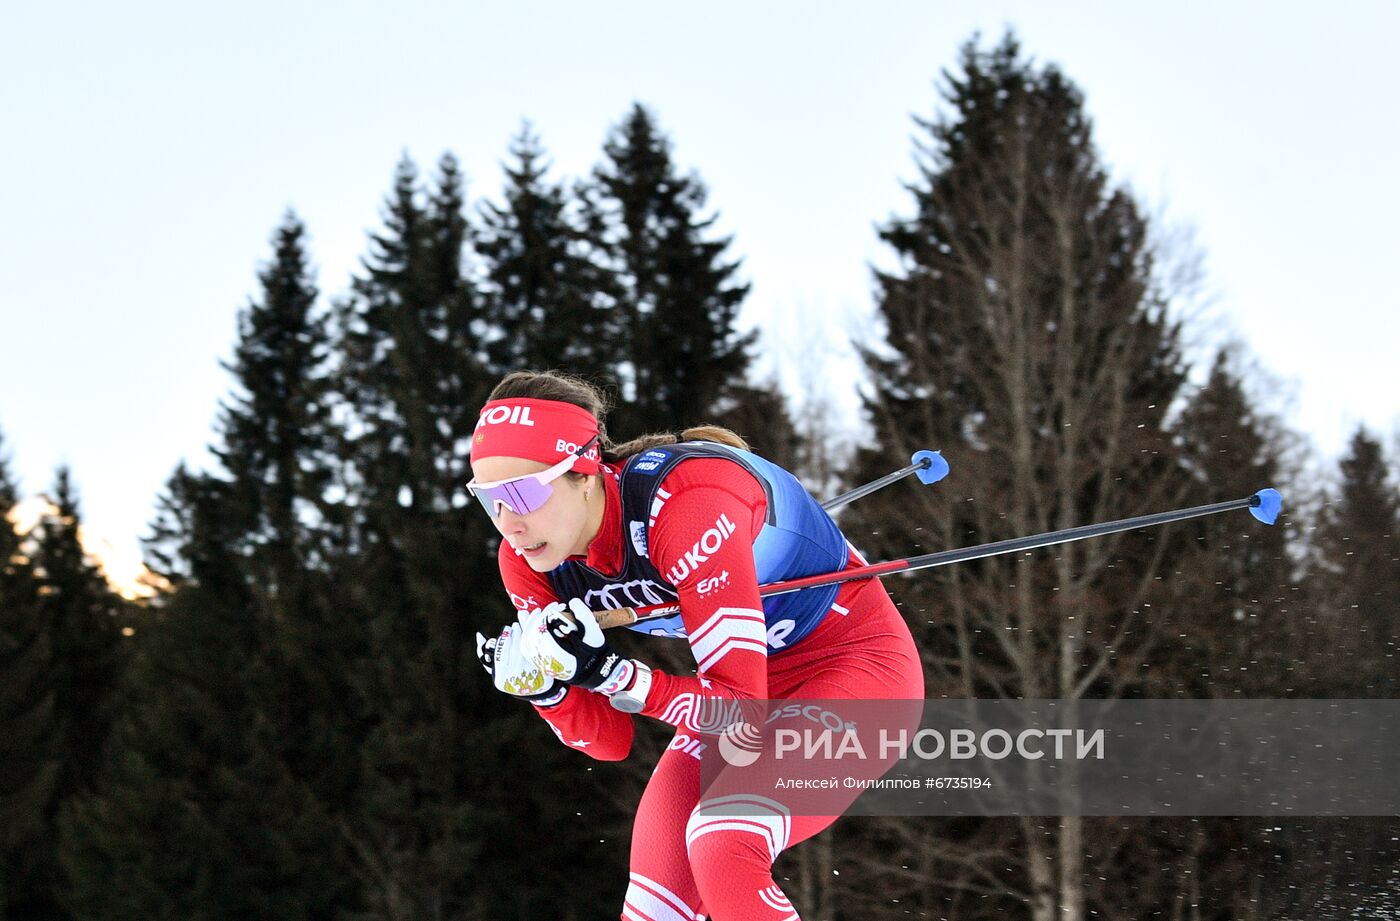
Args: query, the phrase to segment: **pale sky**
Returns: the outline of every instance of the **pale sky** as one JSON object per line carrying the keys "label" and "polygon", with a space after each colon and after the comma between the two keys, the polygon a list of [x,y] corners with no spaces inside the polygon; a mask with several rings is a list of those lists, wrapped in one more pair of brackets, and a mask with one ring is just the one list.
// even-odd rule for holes
{"label": "pale sky", "polygon": [[[56,464],[71,464],[90,530],[133,555],[167,476],[182,458],[203,466],[217,402],[231,387],[218,362],[232,354],[237,311],[257,292],[256,269],[270,254],[269,236],[288,206],[305,220],[324,296],[345,291],[403,151],[428,171],[444,150],[463,161],[473,199],[499,196],[508,142],[528,117],[553,155],[555,179],[582,176],[599,160],[604,136],[636,100],[653,107],[683,169],[698,171],[753,288],[744,322],[793,317],[828,334],[830,361],[848,356],[847,329],[872,311],[870,265],[889,261],[874,227],[911,206],[901,183],[915,178],[912,116],[933,114],[940,70],[954,66],[958,47],[977,29],[990,44],[1011,24],[1034,59],[1055,62],[1085,91],[1100,150],[1116,182],[1129,185],[1149,212],[1195,231],[1213,307],[1206,338],[1238,337],[1279,384],[1278,405],[1330,460],[1361,421],[1390,441],[1400,427],[1396,264],[1400,264],[1400,77],[1394,65],[1400,3],[1040,2],[705,3],[319,3],[255,0],[223,5],[136,2],[8,4],[0,18],[0,431],[24,494],[49,489]],[[797,350],[769,339],[778,360]]]}

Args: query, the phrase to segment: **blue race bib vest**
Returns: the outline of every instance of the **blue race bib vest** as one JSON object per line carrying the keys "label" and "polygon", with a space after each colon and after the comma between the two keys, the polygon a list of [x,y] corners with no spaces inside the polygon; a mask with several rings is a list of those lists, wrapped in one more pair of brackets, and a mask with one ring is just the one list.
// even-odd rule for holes
{"label": "blue race bib vest", "polygon": [[[548,574],[559,599],[582,598],[593,611],[674,602],[678,596],[675,586],[705,562],[706,540],[716,546],[735,526],[722,515],[697,543],[695,548],[662,574],[648,556],[649,531],[667,497],[657,492],[662,479],[676,465],[694,457],[723,458],[741,465],[763,486],[767,500],[766,520],[753,544],[754,561],[760,585],[842,569],[847,562],[848,544],[836,524],[790,473],[752,453],[712,442],[684,442],[643,452],[629,459],[621,474],[624,563],[617,576],[607,576],[576,560],[567,560]],[[806,637],[829,612],[840,588],[834,584],[764,598],[769,654],[790,647]],[[679,614],[631,625],[632,630],[671,637],[687,636]]]}

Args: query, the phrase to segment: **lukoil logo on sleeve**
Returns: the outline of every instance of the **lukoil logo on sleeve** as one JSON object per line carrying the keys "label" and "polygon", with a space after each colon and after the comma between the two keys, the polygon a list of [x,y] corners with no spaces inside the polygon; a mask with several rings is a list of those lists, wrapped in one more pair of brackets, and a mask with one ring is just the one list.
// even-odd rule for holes
{"label": "lukoil logo on sleeve", "polygon": [[667,573],[668,577],[673,585],[677,585],[697,570],[700,565],[708,561],[711,555],[717,552],[727,538],[735,532],[736,526],[723,512],[712,528],[706,530],[701,537],[676,563]]}

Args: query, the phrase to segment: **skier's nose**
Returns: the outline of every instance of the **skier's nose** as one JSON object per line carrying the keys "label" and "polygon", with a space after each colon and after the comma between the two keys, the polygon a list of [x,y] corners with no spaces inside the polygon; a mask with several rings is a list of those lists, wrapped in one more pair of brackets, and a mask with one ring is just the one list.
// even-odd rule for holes
{"label": "skier's nose", "polygon": [[525,523],[523,517],[507,507],[502,505],[497,519],[499,528],[504,535],[512,537],[522,535],[525,530]]}

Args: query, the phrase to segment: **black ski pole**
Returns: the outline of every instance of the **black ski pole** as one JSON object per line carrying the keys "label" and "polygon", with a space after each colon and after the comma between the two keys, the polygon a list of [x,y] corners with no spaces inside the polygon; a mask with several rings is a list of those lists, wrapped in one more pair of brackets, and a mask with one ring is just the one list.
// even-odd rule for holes
{"label": "black ski pole", "polygon": [[822,503],[822,508],[828,511],[832,511],[894,483],[912,474],[917,474],[921,483],[928,485],[937,482],[947,476],[949,469],[948,463],[938,451],[922,450],[912,455],[910,465]]}
{"label": "black ski pole", "polygon": [[[760,596],[767,597],[816,586],[912,571],[1027,550],[1241,509],[1248,509],[1251,515],[1268,526],[1274,524],[1282,504],[1281,494],[1270,487],[1244,498],[1207,505],[1064,529],[957,549],[938,552],[773,583],[759,587]],[[605,628],[628,625],[638,620],[679,613],[679,605],[670,603],[598,612],[598,622]]]}

